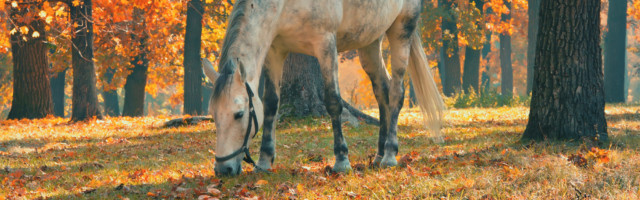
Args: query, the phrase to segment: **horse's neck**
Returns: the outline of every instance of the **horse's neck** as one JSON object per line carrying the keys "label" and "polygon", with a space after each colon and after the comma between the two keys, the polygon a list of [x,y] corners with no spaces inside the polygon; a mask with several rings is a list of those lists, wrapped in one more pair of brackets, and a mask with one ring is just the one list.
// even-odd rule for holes
{"label": "horse's neck", "polygon": [[243,25],[237,31],[237,38],[231,46],[235,49],[231,52],[232,56],[241,60],[244,74],[247,82],[249,82],[256,89],[259,82],[259,79],[267,52],[270,48],[270,46],[277,33],[278,22],[280,14],[282,10],[284,0],[274,0],[265,4],[273,3],[269,5],[264,5],[268,8],[261,8],[262,10],[251,12],[251,15],[247,15]]}

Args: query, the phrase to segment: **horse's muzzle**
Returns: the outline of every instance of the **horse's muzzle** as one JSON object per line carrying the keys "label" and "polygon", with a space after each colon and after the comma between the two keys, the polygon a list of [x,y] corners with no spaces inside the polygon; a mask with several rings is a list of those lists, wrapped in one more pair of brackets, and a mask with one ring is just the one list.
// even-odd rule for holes
{"label": "horse's muzzle", "polygon": [[216,162],[214,170],[217,177],[218,176],[235,176],[240,174],[242,170],[241,166],[241,162],[236,159],[232,159],[224,162]]}

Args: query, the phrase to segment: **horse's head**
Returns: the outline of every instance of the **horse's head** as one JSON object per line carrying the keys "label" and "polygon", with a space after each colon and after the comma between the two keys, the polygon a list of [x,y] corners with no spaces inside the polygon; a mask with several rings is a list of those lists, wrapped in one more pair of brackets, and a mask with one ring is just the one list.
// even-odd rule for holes
{"label": "horse's head", "polygon": [[[245,80],[237,66],[232,66],[236,69],[231,73],[222,74],[215,80],[213,95],[210,105],[209,112],[213,115],[217,130],[216,158],[215,171],[217,175],[238,175],[241,171],[241,162],[248,151],[248,146],[252,138],[261,126],[263,114],[262,109],[262,104],[254,91]],[[234,61],[229,61],[224,65],[236,65]]]}

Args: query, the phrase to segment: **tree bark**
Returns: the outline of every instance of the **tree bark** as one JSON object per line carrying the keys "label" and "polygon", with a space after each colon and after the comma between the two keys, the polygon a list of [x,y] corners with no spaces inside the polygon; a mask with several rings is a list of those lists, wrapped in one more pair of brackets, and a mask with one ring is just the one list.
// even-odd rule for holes
{"label": "tree bark", "polygon": [[64,117],[65,115],[64,111],[65,107],[65,103],[64,100],[65,96],[66,76],[66,72],[69,68],[65,68],[65,69],[59,72],[54,72],[51,77],[50,80],[51,91],[52,97],[54,116],[59,117]]}
{"label": "tree bark", "polygon": [[73,79],[72,115],[71,121],[80,121],[90,119],[94,117],[100,119],[102,118],[97,99],[96,80],[96,72],[93,59],[94,58],[93,45],[93,35],[92,0],[82,0],[78,6],[70,6],[71,23],[77,25],[74,32],[75,34],[72,38],[72,57]]}
{"label": "tree bark", "polygon": [[188,4],[186,26],[184,54],[184,103],[183,114],[198,115],[202,113],[202,96],[201,92],[202,88],[202,63],[200,54],[201,50],[202,22],[202,15],[204,12],[204,8],[201,0],[190,0]]}
{"label": "tree bark", "polygon": [[619,0],[618,1],[613,0],[609,1],[608,20],[608,33],[606,33],[605,42],[604,77],[605,98],[606,102],[617,103],[622,103],[626,101],[625,88],[626,64],[625,66],[626,56],[626,30],[627,22],[626,18],[627,12],[627,1]]}
{"label": "tree bark", "polygon": [[123,110],[123,116],[136,117],[144,116],[144,105],[146,93],[145,91],[147,79],[147,74],[149,61],[147,57],[148,49],[146,42],[148,37],[146,31],[144,30],[146,26],[144,20],[144,10],[138,8],[134,8],[134,20],[132,40],[137,42],[139,46],[139,51],[131,63],[133,67],[132,71],[127,77],[125,85],[125,94]]}
{"label": "tree bark", "polygon": [[[35,16],[31,21],[26,22],[19,20],[12,20],[17,26],[12,28],[20,29],[23,25],[30,28],[25,34],[21,30],[11,35],[11,42],[13,61],[13,97],[11,109],[7,119],[19,119],[26,118],[30,119],[39,118],[43,118],[52,113],[52,106],[51,91],[49,79],[49,68],[47,54],[47,48],[43,42],[46,38],[45,29],[45,21]],[[35,5],[26,5],[23,7],[10,9],[10,18],[16,19],[20,16],[24,16],[32,10],[36,10]],[[33,36],[36,30],[40,36],[36,37]]]}
{"label": "tree bark", "polygon": [[[453,96],[456,92],[462,89],[461,84],[461,70],[460,61],[457,31],[458,33],[455,16],[453,9],[453,0],[444,0],[443,4],[443,8],[449,13],[449,17],[443,17],[442,24],[443,34],[443,38],[445,38],[445,32],[447,29],[451,37],[451,40],[447,39],[443,39],[443,47],[445,54],[444,53],[445,76],[446,76],[443,91],[445,95],[449,96]],[[453,49],[450,53],[447,49]]]}
{"label": "tree bark", "polygon": [[[512,49],[511,48],[511,36],[509,32],[504,32],[499,35],[500,43],[500,53],[501,75],[501,88],[502,94],[508,97],[512,96],[513,92],[513,72],[511,58]],[[508,23],[511,19],[511,13],[507,14],[503,14],[501,20]],[[506,7],[511,11],[511,3],[504,1]]]}
{"label": "tree bark", "polygon": [[[467,45],[465,52],[464,70],[463,79],[463,88],[466,93],[469,93],[472,88],[476,93],[480,91],[479,90],[479,76],[480,63],[482,47],[478,48],[474,48],[470,45]],[[482,13],[484,2],[480,0],[470,0],[470,2],[475,2],[476,8]],[[476,24],[476,29],[481,29],[480,24]]]}
{"label": "tree bark", "polygon": [[531,93],[532,88],[534,81],[534,72],[535,56],[536,44],[538,32],[539,17],[540,7],[540,0],[528,0],[528,14],[529,18],[528,23],[528,36],[527,59],[527,95]]}
{"label": "tree bark", "polygon": [[[103,86],[103,90],[102,94],[104,102],[104,111],[106,115],[114,117],[120,116],[120,110],[119,106],[118,93],[116,88],[115,87],[111,87]],[[107,84],[112,84],[113,78],[116,71],[116,69],[111,67],[108,67],[104,75]]]}
{"label": "tree bark", "polygon": [[[299,54],[291,53],[285,61],[283,78],[281,82],[280,108],[279,115],[286,116],[300,117],[309,116],[325,116],[327,113],[322,99],[324,99],[324,84],[321,75],[319,63],[315,57]],[[369,124],[379,124],[378,120],[363,113],[353,107],[343,100],[341,100],[343,107],[343,120],[348,121],[362,121]]]}
{"label": "tree bark", "polygon": [[523,140],[564,139],[582,139],[599,142],[608,141],[607,128],[604,110],[604,101],[602,61],[600,43],[600,0],[543,0],[541,4],[541,11],[536,53],[534,83],[528,124],[523,136]]}

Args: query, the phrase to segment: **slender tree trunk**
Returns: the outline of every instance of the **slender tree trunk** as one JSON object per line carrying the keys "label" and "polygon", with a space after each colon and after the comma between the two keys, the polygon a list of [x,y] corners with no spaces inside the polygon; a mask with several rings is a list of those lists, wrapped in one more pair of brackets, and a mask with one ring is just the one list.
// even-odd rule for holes
{"label": "slender tree trunk", "polygon": [[209,114],[208,109],[209,111],[209,104],[211,97],[213,89],[211,84],[208,84],[204,83],[206,84],[202,86],[202,115],[207,115]]}
{"label": "slender tree trunk", "polygon": [[[476,93],[479,92],[479,75],[480,63],[482,47],[474,49],[471,45],[467,45],[465,52],[464,70],[463,79],[463,88],[466,93],[469,93],[472,88]],[[475,2],[476,8],[482,13],[484,2],[480,0],[470,0],[470,2]],[[475,28],[480,29],[480,24],[476,24]]]}
{"label": "slender tree trunk", "polygon": [[550,139],[585,139],[593,141],[608,141],[607,126],[604,111],[603,71],[600,43],[600,0],[543,0],[541,4],[541,11],[535,63],[535,80],[533,88],[529,121],[523,136],[524,140],[533,139],[537,140]]}
{"label": "slender tree trunk", "polygon": [[[500,43],[500,53],[501,75],[502,80],[501,83],[501,88],[502,94],[508,96],[512,96],[513,92],[513,72],[511,58],[511,52],[512,54],[511,45],[511,36],[509,32],[504,32],[499,35]],[[502,14],[502,22],[508,22],[512,19],[510,13],[508,14]],[[511,9],[511,3],[504,1],[505,4],[510,11]]]}
{"label": "slender tree trunk", "polygon": [[201,49],[202,21],[202,15],[204,12],[204,8],[201,0],[190,0],[188,4],[187,15],[185,40],[184,63],[184,106],[183,113],[185,114],[198,115],[202,113],[202,99],[201,95],[202,83],[202,66],[200,53]]}
{"label": "slender tree trunk", "polygon": [[65,69],[59,72],[54,72],[50,80],[52,98],[53,106],[54,116],[59,117],[64,117],[65,113],[64,114],[65,104],[64,100],[65,96],[66,76],[66,72],[69,68],[65,68]]}
{"label": "slender tree trunk", "polygon": [[145,89],[147,80],[148,62],[146,56],[146,52],[141,52],[134,60],[132,73],[128,75],[124,88],[125,90],[125,94],[123,110],[122,116],[136,117],[144,116]]}
{"label": "slender tree trunk", "polygon": [[[33,17],[30,22],[25,22],[17,20],[11,20],[17,25],[16,29],[23,26],[31,28],[24,34],[19,31],[11,35],[11,42],[13,61],[13,97],[11,109],[7,119],[19,119],[26,118],[31,119],[45,117],[53,112],[52,107],[51,91],[49,79],[49,68],[47,54],[47,49],[44,43],[46,38],[45,29],[45,22],[37,17]],[[11,8],[10,15],[11,19],[16,19],[20,16],[24,16],[32,10],[36,9],[34,5],[25,5],[24,7],[18,8]],[[40,34],[37,38],[33,36],[36,31]]]}
{"label": "slender tree trunk", "polygon": [[[443,26],[443,38],[450,37],[451,39],[447,39],[443,40],[444,53],[445,76],[446,76],[443,91],[445,95],[449,96],[453,96],[456,92],[462,89],[461,84],[461,71],[458,41],[456,20],[454,16],[453,5],[453,0],[444,0],[443,4],[444,8],[451,15],[448,17],[443,17],[442,28]],[[449,34],[444,33],[448,30]],[[448,51],[447,49],[451,49],[453,51]]]}
{"label": "slender tree trunk", "polygon": [[90,119],[94,117],[98,118],[102,118],[97,99],[96,80],[96,72],[93,59],[93,35],[92,0],[82,0],[78,6],[71,6],[70,9],[72,24],[78,24],[74,32],[75,34],[72,38],[72,57],[73,79],[72,115],[71,121],[80,121]]}
{"label": "slender tree trunk", "polygon": [[[102,94],[104,101],[104,111],[106,115],[114,117],[119,116],[120,116],[120,112],[118,96],[117,88],[108,86],[103,86],[103,90]],[[108,67],[105,72],[104,77],[106,80],[105,82],[108,84],[112,84],[113,78],[116,71],[116,69],[111,67]]]}
{"label": "slender tree trunk", "polygon": [[148,52],[147,41],[148,36],[145,30],[146,26],[144,20],[144,10],[138,8],[134,8],[134,21],[133,30],[134,34],[131,35],[133,41],[137,41],[139,44],[139,51],[138,53],[131,63],[133,67],[132,71],[128,76],[124,87],[125,89],[125,94],[123,110],[123,116],[135,117],[144,116],[144,105],[146,93],[145,90],[147,79],[147,74],[149,61],[147,57]]}
{"label": "slender tree trunk", "polygon": [[621,0],[609,0],[608,20],[608,33],[606,33],[605,42],[604,74],[605,100],[612,103],[622,103],[626,101],[625,88],[625,83],[626,67],[625,63],[626,59],[626,30],[627,22],[626,18],[627,12],[627,1]]}
{"label": "slender tree trunk", "polygon": [[538,32],[539,17],[540,7],[540,0],[528,0],[528,14],[529,18],[528,23],[528,36],[527,59],[527,95],[531,93],[532,88],[534,79],[534,72],[535,56],[536,44]]}

